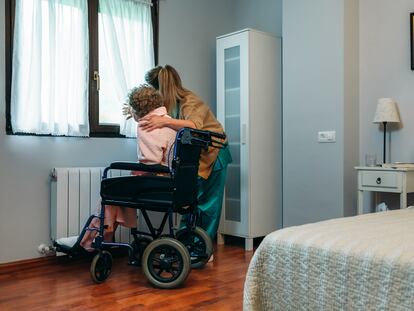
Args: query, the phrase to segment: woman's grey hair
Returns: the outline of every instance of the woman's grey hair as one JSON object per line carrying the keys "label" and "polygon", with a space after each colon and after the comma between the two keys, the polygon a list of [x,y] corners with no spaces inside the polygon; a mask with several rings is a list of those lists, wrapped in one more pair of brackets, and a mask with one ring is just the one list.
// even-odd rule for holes
{"label": "woman's grey hair", "polygon": [[164,105],[162,96],[161,96],[160,92],[153,87],[147,84],[143,84],[131,89],[128,95],[128,104],[131,106],[138,118],[140,118],[144,116],[153,110],[160,107]]}

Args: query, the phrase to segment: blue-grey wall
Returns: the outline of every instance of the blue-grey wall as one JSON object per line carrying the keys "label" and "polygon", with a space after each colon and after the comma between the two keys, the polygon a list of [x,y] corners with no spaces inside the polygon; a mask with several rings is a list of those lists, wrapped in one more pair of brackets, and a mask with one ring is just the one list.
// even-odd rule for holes
{"label": "blue-grey wall", "polygon": [[[387,126],[387,162],[414,162],[414,141],[411,136],[414,131],[414,72],[410,67],[410,33],[409,16],[414,10],[414,1],[408,0],[389,1],[385,0],[360,0],[360,101],[361,105],[360,114],[360,148],[359,161],[362,166],[365,161],[365,154],[377,154],[377,159],[381,164],[383,155],[383,134],[382,127],[372,123],[378,98],[385,97],[393,98],[398,102],[402,123],[399,127]],[[399,208],[399,195],[381,195],[380,201],[385,201],[389,206]],[[370,195],[366,194],[364,207],[365,211],[374,208]],[[410,194],[408,200],[409,205],[414,205],[414,195]]]}
{"label": "blue-grey wall", "polygon": [[216,37],[245,28],[251,28],[271,33],[277,36],[281,36],[282,18],[282,0],[211,0],[207,1],[199,0],[160,0],[160,34],[159,61],[161,65],[170,64],[177,68],[186,86],[199,94],[211,107],[215,112],[216,106],[216,49],[215,45]]}
{"label": "blue-grey wall", "polygon": [[[235,21],[234,26],[235,30],[247,28],[251,28],[269,33],[276,37],[282,37],[282,0],[258,0],[254,1],[246,0],[235,0],[236,3],[234,12],[235,16]],[[275,185],[263,185],[267,191],[276,191],[277,202],[275,202],[274,206],[269,206],[269,208],[277,208],[277,221],[276,219],[277,228],[281,228],[283,220],[282,195],[282,138],[280,135],[282,132],[282,105],[276,108],[277,114],[275,121],[279,129],[277,132],[278,136],[274,134],[273,136],[269,133],[273,139],[275,139],[278,152],[274,162],[270,164],[276,168],[277,174],[277,180]],[[274,57],[279,59],[281,51]],[[275,88],[281,89],[281,86],[275,86]]]}
{"label": "blue-grey wall", "polygon": [[[345,205],[344,197],[354,196],[356,180],[349,180],[352,184],[345,188],[345,164],[350,167],[345,158],[345,150],[351,152],[346,156],[356,158],[358,139],[348,139],[345,129],[345,120],[358,124],[357,101],[357,88],[346,85],[349,79],[357,79],[356,73],[345,72],[345,64],[349,62],[348,56],[345,52],[348,48],[357,49],[357,37],[353,35],[350,41],[346,40],[345,34],[349,25],[345,0],[284,0],[283,5],[283,214],[283,226],[295,225],[343,216],[351,213]],[[336,131],[336,143],[317,143],[317,131],[328,131]],[[348,103],[352,105],[353,109],[346,111]],[[345,113],[351,114],[345,119]],[[356,11],[353,16],[358,16]]]}
{"label": "blue-grey wall", "polygon": [[114,160],[136,160],[136,142],[132,139],[102,138],[75,138],[53,137],[15,136],[5,135],[5,75],[4,14],[5,2],[1,0],[0,5],[0,140],[0,237],[0,263],[16,260],[38,257],[37,246],[42,243],[48,243],[50,230],[49,221],[49,190],[50,172],[53,167],[90,166],[103,166]]}
{"label": "blue-grey wall", "polygon": [[[91,166],[104,166],[113,160],[136,160],[136,142],[132,139],[102,138],[74,138],[52,137],[10,136],[5,134],[5,76],[4,15],[5,0],[0,0],[0,73],[0,145],[0,237],[0,263],[38,257],[37,246],[42,243],[49,243],[49,214],[49,175],[52,167]],[[215,109],[215,37],[234,30],[234,0],[213,0],[209,1],[199,0],[160,0],[160,64],[170,63],[175,66],[182,74],[185,85],[197,92]]]}
{"label": "blue-grey wall", "polygon": [[235,18],[235,29],[251,28],[271,33],[275,36],[282,36],[282,0],[235,0],[235,6],[234,10]]}
{"label": "blue-grey wall", "polygon": [[216,52],[215,47],[216,37],[234,30],[234,22],[233,13],[235,2],[234,0],[211,0],[207,1],[199,0],[160,0],[160,20],[159,63],[162,65],[169,64],[175,67],[179,72],[185,86],[194,91],[210,105],[214,112],[216,108],[216,75],[215,56]]}

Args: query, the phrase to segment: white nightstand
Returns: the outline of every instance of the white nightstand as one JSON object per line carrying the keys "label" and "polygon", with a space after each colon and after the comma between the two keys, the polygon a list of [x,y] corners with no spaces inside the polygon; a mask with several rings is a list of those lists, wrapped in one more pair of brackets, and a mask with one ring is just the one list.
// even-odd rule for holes
{"label": "white nightstand", "polygon": [[384,192],[395,193],[400,193],[400,208],[407,208],[407,193],[414,192],[414,168],[394,168],[372,167],[354,167],[358,172],[358,214],[363,214],[363,195],[364,191]]}

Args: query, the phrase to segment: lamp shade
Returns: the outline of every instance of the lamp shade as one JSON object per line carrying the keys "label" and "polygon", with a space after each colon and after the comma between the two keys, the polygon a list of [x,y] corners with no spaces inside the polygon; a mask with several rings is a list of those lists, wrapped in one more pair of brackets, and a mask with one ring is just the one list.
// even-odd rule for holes
{"label": "lamp shade", "polygon": [[381,123],[385,122],[394,123],[398,123],[400,122],[400,118],[397,106],[397,103],[391,98],[379,98],[374,118],[373,123]]}

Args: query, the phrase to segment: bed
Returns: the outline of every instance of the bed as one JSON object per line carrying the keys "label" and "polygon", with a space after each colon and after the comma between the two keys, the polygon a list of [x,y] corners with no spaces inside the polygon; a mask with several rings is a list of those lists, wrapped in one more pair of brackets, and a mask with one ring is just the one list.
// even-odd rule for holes
{"label": "bed", "polygon": [[405,209],[336,219],[279,230],[267,235],[256,251],[249,265],[244,288],[244,310],[414,310],[414,208]]}

